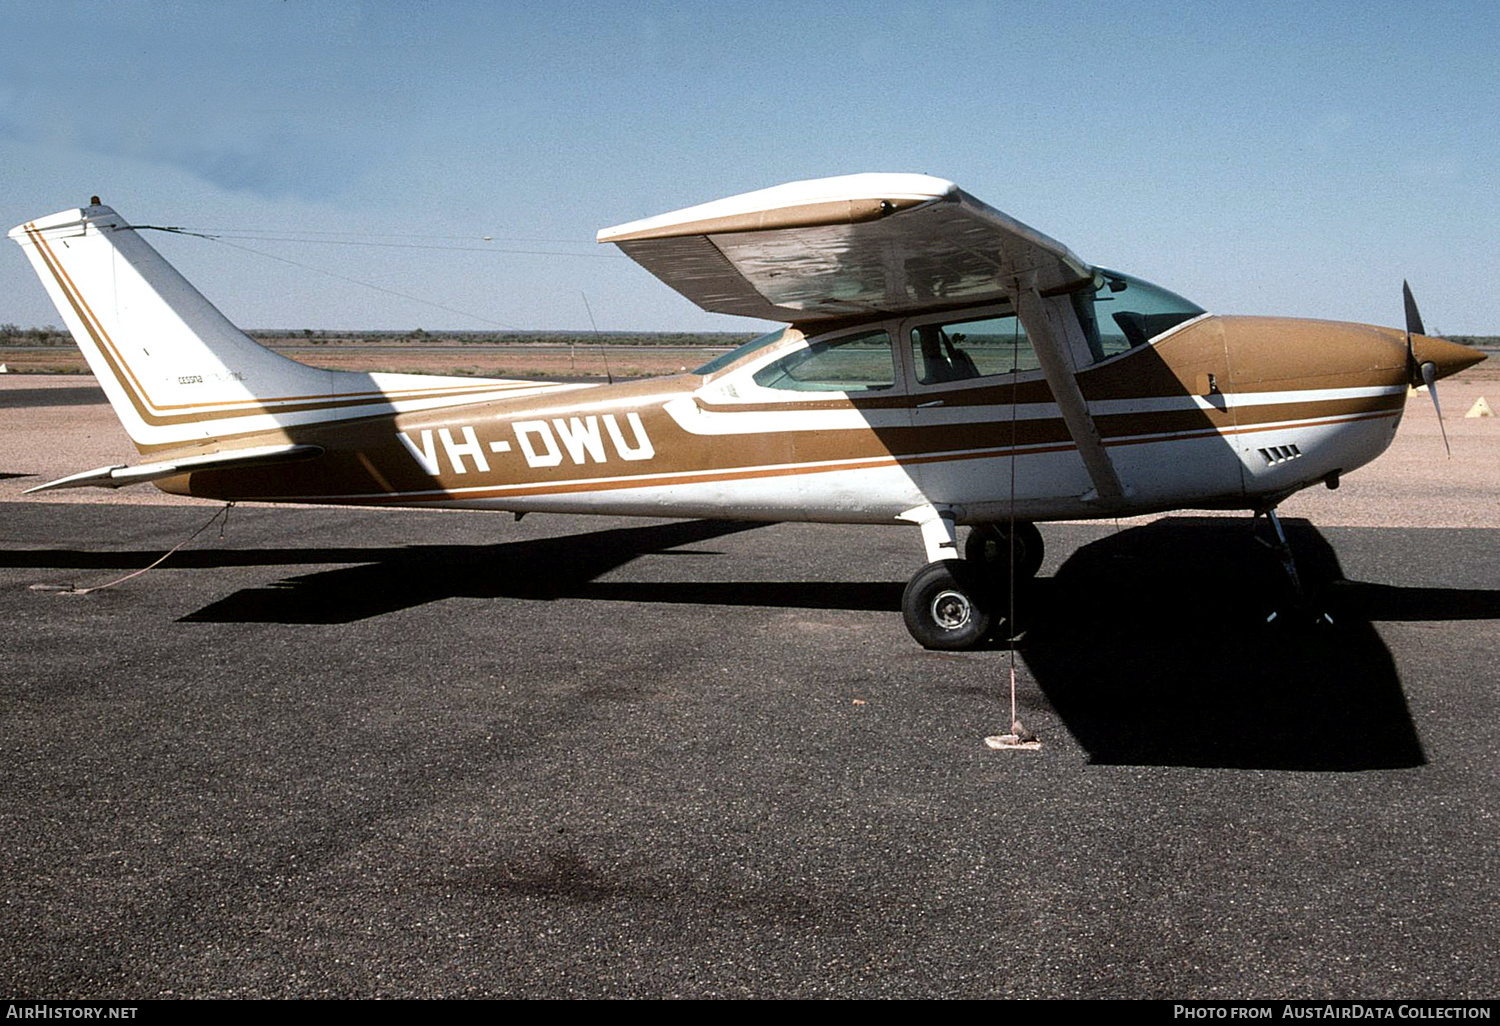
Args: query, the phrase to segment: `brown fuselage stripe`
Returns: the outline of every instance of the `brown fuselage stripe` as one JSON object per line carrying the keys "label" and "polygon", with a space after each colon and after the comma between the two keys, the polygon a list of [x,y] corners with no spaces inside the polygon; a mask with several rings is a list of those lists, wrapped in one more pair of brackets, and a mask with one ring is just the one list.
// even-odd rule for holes
{"label": "brown fuselage stripe", "polygon": [[[454,490],[445,489],[360,495],[258,496],[268,501],[286,501],[358,504],[471,501],[566,494],[774,478],[899,466],[909,466],[1074,451],[1076,446],[1070,443],[988,448],[965,452],[929,454],[905,457],[887,456],[829,464],[798,465],[670,474],[646,474],[620,479],[581,480],[560,484],[505,485]],[[1397,417],[1399,412],[1384,411],[1372,413],[1221,431],[1207,430],[1106,441],[1106,446],[1123,446],[1198,439],[1271,430],[1330,425]]]}

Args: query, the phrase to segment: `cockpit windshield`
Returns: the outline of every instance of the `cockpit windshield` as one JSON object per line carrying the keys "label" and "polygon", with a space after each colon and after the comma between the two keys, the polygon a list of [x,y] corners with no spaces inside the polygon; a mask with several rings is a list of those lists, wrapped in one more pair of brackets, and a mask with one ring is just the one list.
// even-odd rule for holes
{"label": "cockpit windshield", "polygon": [[1181,323],[1204,314],[1205,310],[1170,291],[1132,276],[1096,267],[1091,286],[1086,286],[1073,294],[1075,306],[1095,361],[1101,361],[1146,343]]}

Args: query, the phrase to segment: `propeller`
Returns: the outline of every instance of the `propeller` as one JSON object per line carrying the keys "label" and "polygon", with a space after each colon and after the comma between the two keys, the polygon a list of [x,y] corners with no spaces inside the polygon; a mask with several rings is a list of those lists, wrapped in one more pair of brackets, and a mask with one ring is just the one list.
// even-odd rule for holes
{"label": "propeller", "polygon": [[1431,360],[1418,363],[1413,342],[1413,335],[1426,336],[1426,331],[1408,282],[1403,279],[1403,296],[1406,326],[1406,338],[1410,376],[1414,385],[1419,378],[1427,388],[1437,416],[1447,455],[1451,459],[1451,451],[1436,389],[1437,365]]}

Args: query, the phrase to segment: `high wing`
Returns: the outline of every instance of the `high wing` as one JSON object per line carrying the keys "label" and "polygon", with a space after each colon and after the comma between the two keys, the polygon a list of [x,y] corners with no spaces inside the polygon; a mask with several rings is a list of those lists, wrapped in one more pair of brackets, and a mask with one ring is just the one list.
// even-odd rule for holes
{"label": "high wing", "polygon": [[924,175],[875,173],[794,182],[599,231],[599,242],[613,242],[671,287],[707,310],[802,324],[828,318],[907,313],[1004,299],[1013,302],[1065,421],[1094,484],[1091,501],[1116,504],[1127,495],[1076,380],[1084,344],[1075,316],[1064,312],[1062,293],[1092,278],[1093,270],[1062,244],[971,197],[951,182]]}
{"label": "high wing", "polygon": [[668,285],[706,310],[784,322],[804,322],[869,313],[904,313],[1002,299],[1013,294],[1018,277],[1044,295],[1069,288],[1090,277],[1093,270],[1063,245],[968,195],[951,182],[925,175],[871,173],[789,183],[602,230],[598,242],[613,243]]}

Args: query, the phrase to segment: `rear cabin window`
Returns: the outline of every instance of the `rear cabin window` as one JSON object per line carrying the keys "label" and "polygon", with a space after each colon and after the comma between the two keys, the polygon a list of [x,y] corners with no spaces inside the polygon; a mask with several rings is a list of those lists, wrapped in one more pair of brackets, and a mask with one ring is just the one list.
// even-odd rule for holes
{"label": "rear cabin window", "polygon": [[811,342],[806,348],[794,351],[754,373],[753,380],[762,387],[801,391],[863,392],[889,389],[896,383],[891,339],[884,329]]}
{"label": "rear cabin window", "polygon": [[716,357],[696,369],[693,373],[701,375],[712,374],[734,363],[753,352],[780,341],[786,332],[786,327],[780,327]]}

